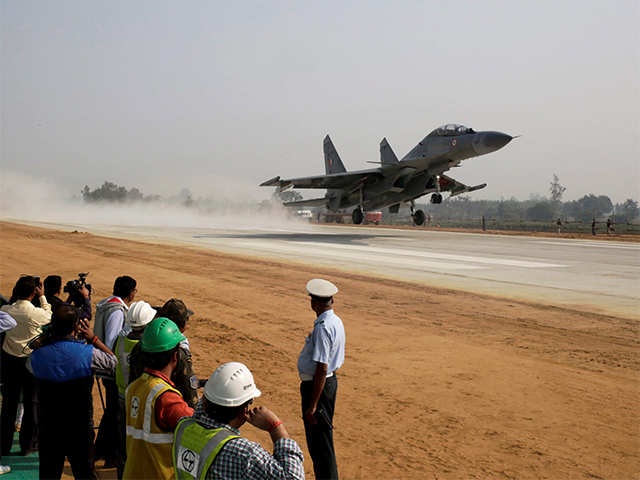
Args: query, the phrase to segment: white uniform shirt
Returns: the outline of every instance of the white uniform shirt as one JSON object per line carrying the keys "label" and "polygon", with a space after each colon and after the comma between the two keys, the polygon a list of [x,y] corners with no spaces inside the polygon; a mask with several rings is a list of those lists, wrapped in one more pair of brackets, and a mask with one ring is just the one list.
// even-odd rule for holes
{"label": "white uniform shirt", "polygon": [[314,329],[306,338],[305,343],[298,360],[298,371],[301,376],[315,375],[317,361],[328,365],[328,376],[341,367],[344,362],[346,337],[344,327],[340,318],[331,309],[324,312],[319,316],[314,323]]}

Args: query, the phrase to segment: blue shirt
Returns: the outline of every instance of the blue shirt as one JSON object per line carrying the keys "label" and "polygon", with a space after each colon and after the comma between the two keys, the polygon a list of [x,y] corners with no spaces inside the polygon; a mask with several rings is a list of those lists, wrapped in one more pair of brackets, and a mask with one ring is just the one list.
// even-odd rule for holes
{"label": "blue shirt", "polygon": [[74,340],[61,340],[39,348],[32,353],[30,359],[31,367],[36,378],[56,382],[65,382],[81,378],[87,377],[93,374],[92,368],[92,360],[94,347]]}
{"label": "blue shirt", "polygon": [[328,365],[327,373],[330,374],[341,367],[344,362],[346,337],[343,324],[340,318],[331,309],[324,312],[315,320],[313,330],[306,338],[305,343],[298,360],[298,372],[309,375],[315,375],[317,361]]}
{"label": "blue shirt", "polygon": [[113,350],[117,337],[120,332],[123,328],[124,324],[124,310],[116,310],[109,315],[105,324],[105,336],[104,343],[109,349]]}

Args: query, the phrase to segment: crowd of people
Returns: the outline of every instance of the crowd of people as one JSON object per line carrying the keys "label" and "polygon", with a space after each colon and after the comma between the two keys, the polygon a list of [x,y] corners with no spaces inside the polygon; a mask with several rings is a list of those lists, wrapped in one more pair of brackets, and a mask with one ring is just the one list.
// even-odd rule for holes
{"label": "crowd of people", "polygon": [[[39,277],[20,276],[10,297],[0,309],[2,403],[0,425],[0,457],[39,452],[39,479],[60,479],[67,458],[75,479],[97,479],[96,462],[104,458],[104,467],[116,467],[118,479],[304,479],[303,453],[276,414],[265,406],[251,406],[261,394],[248,367],[236,361],[220,365],[206,381],[198,379],[193,370],[191,350],[185,331],[193,313],[181,299],[171,298],[159,307],[137,299],[137,281],[129,276],[116,277],[112,295],[98,302],[93,316],[90,287],[82,277],[65,285],[66,301],[61,300],[62,278],[54,274],[41,281]],[[312,279],[306,287],[316,318],[298,359],[302,420],[316,479],[339,478],[333,442],[333,419],[337,389],[336,371],[344,364],[345,332],[341,319],[333,312],[333,298],[339,289],[326,279]],[[272,453],[241,436],[240,429],[246,422],[269,433],[273,444]],[[96,383],[102,399],[103,415],[95,435],[92,391]],[[12,452],[19,403],[25,407],[18,437],[19,452]],[[10,467],[0,465],[0,474],[10,472]]]}

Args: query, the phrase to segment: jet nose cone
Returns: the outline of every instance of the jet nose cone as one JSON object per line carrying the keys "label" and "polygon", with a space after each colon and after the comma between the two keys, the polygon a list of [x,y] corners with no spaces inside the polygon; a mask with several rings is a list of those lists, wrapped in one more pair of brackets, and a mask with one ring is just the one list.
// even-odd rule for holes
{"label": "jet nose cone", "polygon": [[500,132],[482,132],[477,134],[477,138],[473,142],[473,149],[480,155],[495,151],[503,147],[511,141],[513,137],[507,134]]}

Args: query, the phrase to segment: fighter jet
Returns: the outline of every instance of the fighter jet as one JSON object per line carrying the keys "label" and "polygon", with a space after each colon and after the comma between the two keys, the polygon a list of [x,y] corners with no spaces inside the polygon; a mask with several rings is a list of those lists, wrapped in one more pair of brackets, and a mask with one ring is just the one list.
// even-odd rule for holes
{"label": "fighter jet", "polygon": [[332,211],[353,207],[352,218],[354,224],[362,223],[365,211],[389,207],[390,213],[397,213],[401,203],[409,203],[413,220],[416,225],[422,225],[426,218],[423,211],[415,208],[415,199],[432,192],[430,203],[438,204],[442,202],[442,192],[449,192],[450,197],[484,188],[486,183],[468,187],[443,173],[459,165],[463,160],[493,152],[505,146],[515,137],[496,131],[477,131],[460,124],[447,124],[432,131],[399,161],[385,137],[380,144],[380,161],[375,163],[381,167],[348,172],[328,135],[324,139],[324,154],[326,175],[282,179],[278,176],[264,182],[259,186],[276,186],[281,192],[291,188],[315,188],[327,190],[324,197],[284,203],[285,206],[323,206]]}

